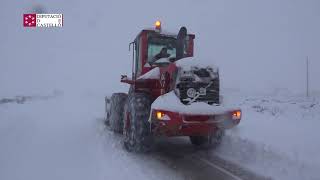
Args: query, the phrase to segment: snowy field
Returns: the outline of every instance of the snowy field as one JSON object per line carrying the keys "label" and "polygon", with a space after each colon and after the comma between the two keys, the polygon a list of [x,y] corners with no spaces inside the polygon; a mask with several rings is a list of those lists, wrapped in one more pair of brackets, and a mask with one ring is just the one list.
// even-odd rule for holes
{"label": "snowy field", "polygon": [[87,94],[85,95],[61,95],[45,100],[38,99],[27,101],[23,104],[11,103],[0,105],[0,180],[22,180],[31,179],[38,180],[42,179],[51,180],[67,180],[74,179],[79,180],[132,179],[136,180],[151,179],[157,180],[168,179],[183,179],[172,170],[167,168],[161,163],[148,157],[127,153],[122,147],[120,139],[105,129],[102,120],[104,108],[103,97],[99,97]]}
{"label": "snowy field", "polygon": [[318,94],[308,98],[301,96],[294,96],[288,91],[283,91],[270,95],[246,95],[238,92],[226,93],[225,98],[225,103],[236,104],[240,106],[243,112],[242,120],[239,126],[228,131],[227,136],[222,146],[218,152],[219,155],[229,160],[245,166],[254,171],[269,177],[276,179],[319,179],[320,159],[319,153],[320,145],[318,138],[318,128],[320,125],[320,97]]}

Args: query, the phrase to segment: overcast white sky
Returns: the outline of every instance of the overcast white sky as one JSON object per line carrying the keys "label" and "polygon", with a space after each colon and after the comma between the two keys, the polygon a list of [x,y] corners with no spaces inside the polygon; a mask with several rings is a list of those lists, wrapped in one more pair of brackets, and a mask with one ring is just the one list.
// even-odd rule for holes
{"label": "overcast white sky", "polygon": [[103,93],[109,93],[120,90],[125,91],[127,87],[119,82],[120,74],[130,74],[131,60],[131,55],[128,51],[128,45],[142,28],[151,27],[156,19],[160,19],[163,23],[163,28],[176,33],[182,25],[187,27],[189,31],[196,34],[195,54],[202,61],[215,62],[220,68],[223,88],[236,88],[244,91],[265,92],[270,92],[278,88],[286,88],[295,93],[302,93],[305,88],[305,57],[309,55],[310,63],[311,89],[319,91],[320,63],[320,0],[221,0],[217,1],[209,0],[166,0],[158,1],[142,0],[132,1],[116,0],[112,1],[100,0],[96,1],[70,0],[40,1],[40,5],[44,7],[48,13],[64,13],[64,27],[55,29],[28,29],[22,27],[22,14],[30,11],[37,2],[29,0],[1,0],[0,5],[1,24],[0,33],[0,96],[47,92],[56,89],[67,91],[87,91]]}

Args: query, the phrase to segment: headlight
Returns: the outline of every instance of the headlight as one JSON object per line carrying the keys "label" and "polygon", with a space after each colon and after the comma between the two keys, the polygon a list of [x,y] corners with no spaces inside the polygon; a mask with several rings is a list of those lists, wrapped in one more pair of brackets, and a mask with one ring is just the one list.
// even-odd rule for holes
{"label": "headlight", "polygon": [[241,111],[239,110],[235,111],[233,111],[232,114],[232,119],[236,120],[241,119]]}
{"label": "headlight", "polygon": [[156,111],[155,113],[156,119],[161,120],[171,120],[171,119],[168,115],[161,111]]}

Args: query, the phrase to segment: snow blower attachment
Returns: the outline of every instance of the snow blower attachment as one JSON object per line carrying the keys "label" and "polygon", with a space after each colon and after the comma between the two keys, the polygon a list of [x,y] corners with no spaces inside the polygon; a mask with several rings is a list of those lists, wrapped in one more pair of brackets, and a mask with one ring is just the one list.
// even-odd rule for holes
{"label": "snow blower attachment", "polygon": [[193,66],[189,69],[186,69],[183,67],[178,68],[178,71],[176,81],[176,85],[175,92],[180,99],[183,104],[190,104],[194,102],[205,102],[211,105],[214,104],[219,104],[219,74],[217,69],[208,66],[204,68],[202,67]]}
{"label": "snow blower attachment", "polygon": [[128,93],[114,93],[110,99],[106,98],[106,124],[115,132],[124,134],[124,146],[128,151],[143,152],[150,150],[154,138],[158,136],[189,136],[192,144],[199,146],[216,147],[220,142],[224,134],[224,130],[232,128],[240,122],[242,114],[240,109],[227,107],[220,104],[220,94],[219,71],[217,67],[199,64],[199,61],[193,57],[194,43],[195,35],[187,33],[187,28],[181,27],[178,34],[170,33],[163,31],[161,25],[161,21],[156,21],[154,29],[145,29],[141,31],[130,45],[134,47],[133,54],[132,77],[128,78],[125,74],[121,76],[121,82],[131,84]]}

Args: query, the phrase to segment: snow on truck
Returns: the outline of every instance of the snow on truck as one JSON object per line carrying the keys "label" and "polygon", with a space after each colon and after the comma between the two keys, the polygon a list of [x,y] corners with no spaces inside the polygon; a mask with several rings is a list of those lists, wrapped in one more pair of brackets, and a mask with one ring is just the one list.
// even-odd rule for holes
{"label": "snow on truck", "polygon": [[195,34],[187,34],[187,28],[181,27],[178,34],[173,34],[162,31],[161,26],[161,22],[157,21],[154,29],[145,29],[140,32],[133,42],[129,44],[129,48],[133,46],[132,78],[128,78],[125,74],[121,76],[121,82],[130,84],[129,93],[116,93],[112,94],[111,98],[106,97],[106,115],[105,122],[114,132],[123,133],[124,137],[124,146],[127,151],[142,152],[148,151],[153,143],[155,137],[160,136],[172,137],[173,136],[189,136],[191,143],[197,146],[216,147],[221,141],[224,134],[224,130],[231,128],[239,124],[241,117],[241,110],[237,108],[226,108],[220,104],[220,93],[219,72],[217,67],[200,64],[193,56]]}

